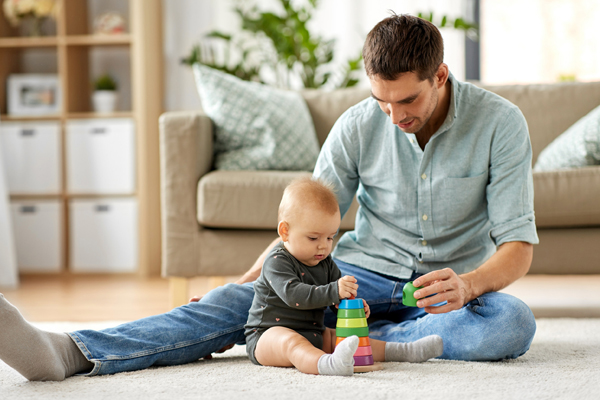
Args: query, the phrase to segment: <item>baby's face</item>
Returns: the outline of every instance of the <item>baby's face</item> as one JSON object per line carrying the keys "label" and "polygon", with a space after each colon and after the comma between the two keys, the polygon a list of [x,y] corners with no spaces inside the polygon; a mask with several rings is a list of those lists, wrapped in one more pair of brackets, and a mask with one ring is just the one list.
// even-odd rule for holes
{"label": "baby's face", "polygon": [[333,244],[333,239],[337,233],[340,225],[340,213],[330,214],[320,210],[304,210],[297,214],[293,221],[289,223],[288,236],[284,244],[287,250],[297,259],[304,264],[310,266],[314,266],[324,259],[331,253]]}

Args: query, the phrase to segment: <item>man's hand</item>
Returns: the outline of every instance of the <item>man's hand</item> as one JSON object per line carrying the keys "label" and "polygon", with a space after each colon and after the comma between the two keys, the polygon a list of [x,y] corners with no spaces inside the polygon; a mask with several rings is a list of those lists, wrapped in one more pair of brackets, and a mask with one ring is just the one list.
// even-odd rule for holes
{"label": "man's hand", "polygon": [[370,310],[369,306],[366,301],[366,300],[363,299],[364,309],[366,318],[369,318],[370,314]]}
{"label": "man's hand", "polygon": [[349,298],[353,296],[356,296],[358,287],[357,280],[352,276],[344,276],[338,280],[338,286],[339,298],[342,299]]}
{"label": "man's hand", "polygon": [[200,296],[196,295],[189,299],[190,304],[192,302],[196,302],[200,301],[203,296]]}
{"label": "man's hand", "polygon": [[[235,344],[230,344],[232,345],[228,345],[217,351],[214,353],[222,353],[234,347]],[[209,360],[213,358],[212,354],[210,354],[202,358],[206,359],[204,360]]]}
{"label": "man's hand", "polygon": [[[414,297],[418,300],[417,305],[420,308],[424,308],[425,312],[433,314],[440,314],[445,313],[462,308],[465,304],[472,300],[469,288],[466,282],[450,268],[446,268],[441,270],[431,272],[416,279],[413,283],[415,287],[426,286],[414,293]],[[432,307],[431,305],[440,303],[446,301],[447,305]],[[426,298],[426,297],[436,293],[436,295]]]}

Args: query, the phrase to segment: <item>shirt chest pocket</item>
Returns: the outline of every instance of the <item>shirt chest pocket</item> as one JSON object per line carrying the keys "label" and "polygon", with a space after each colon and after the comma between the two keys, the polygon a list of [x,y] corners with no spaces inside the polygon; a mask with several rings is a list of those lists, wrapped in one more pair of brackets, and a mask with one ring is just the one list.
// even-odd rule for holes
{"label": "shirt chest pocket", "polygon": [[488,171],[472,177],[458,178],[445,178],[440,186],[441,191],[440,196],[435,196],[438,200],[438,205],[437,210],[439,215],[441,214],[443,220],[449,223],[461,222],[469,219],[481,213],[486,207],[485,194],[488,181]]}

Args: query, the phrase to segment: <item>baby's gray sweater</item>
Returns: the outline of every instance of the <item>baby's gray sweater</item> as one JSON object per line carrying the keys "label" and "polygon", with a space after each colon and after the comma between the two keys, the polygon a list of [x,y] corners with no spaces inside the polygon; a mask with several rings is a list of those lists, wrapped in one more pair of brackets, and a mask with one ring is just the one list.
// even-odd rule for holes
{"label": "baby's gray sweater", "polygon": [[255,293],[247,324],[245,334],[248,335],[256,329],[264,329],[276,326],[282,326],[297,330],[315,330],[324,331],[324,311],[326,307],[340,303],[339,298],[337,280],[341,278],[341,273],[330,255],[325,259],[315,266],[308,266],[300,262],[290,254],[281,242],[271,250],[265,260],[260,277],[254,282],[254,289]]}

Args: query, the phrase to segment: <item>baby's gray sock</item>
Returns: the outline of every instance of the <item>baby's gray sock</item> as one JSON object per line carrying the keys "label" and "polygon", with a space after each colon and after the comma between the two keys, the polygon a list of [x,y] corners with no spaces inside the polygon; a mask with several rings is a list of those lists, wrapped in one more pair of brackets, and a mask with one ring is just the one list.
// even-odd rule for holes
{"label": "baby's gray sock", "polygon": [[441,356],[443,352],[443,341],[441,337],[437,335],[431,335],[418,340],[414,342],[403,343],[387,342],[385,346],[385,361],[410,362],[423,362],[429,359]]}
{"label": "baby's gray sock", "polygon": [[91,370],[94,364],[88,361],[73,341],[67,334],[42,331],[27,322],[16,308],[11,304],[0,293],[0,359],[31,381],[44,380],[60,381],[76,373]]}
{"label": "baby's gray sock", "polygon": [[354,370],[354,355],[358,347],[359,341],[358,336],[350,336],[339,343],[332,354],[324,354],[318,361],[318,372],[322,375],[336,375],[349,376],[353,374]]}

